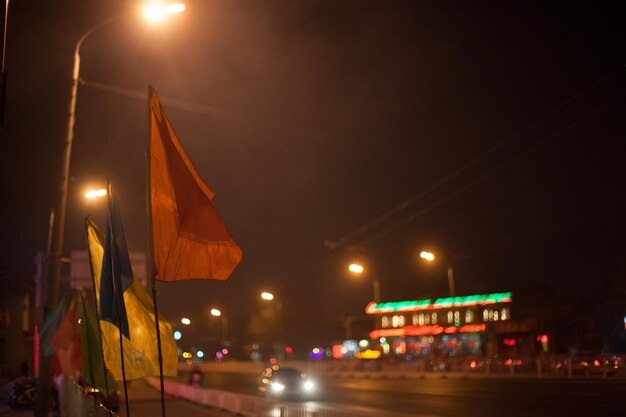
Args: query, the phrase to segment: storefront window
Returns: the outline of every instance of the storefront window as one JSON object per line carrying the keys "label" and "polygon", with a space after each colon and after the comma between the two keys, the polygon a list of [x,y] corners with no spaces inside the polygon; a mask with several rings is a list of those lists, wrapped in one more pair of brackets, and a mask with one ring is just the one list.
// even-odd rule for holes
{"label": "storefront window", "polygon": [[388,328],[389,326],[389,320],[388,316],[382,316],[381,321],[381,326],[384,328]]}
{"label": "storefront window", "polygon": [[465,321],[466,323],[470,323],[473,322],[474,316],[473,311],[471,310],[466,310],[465,313]]}

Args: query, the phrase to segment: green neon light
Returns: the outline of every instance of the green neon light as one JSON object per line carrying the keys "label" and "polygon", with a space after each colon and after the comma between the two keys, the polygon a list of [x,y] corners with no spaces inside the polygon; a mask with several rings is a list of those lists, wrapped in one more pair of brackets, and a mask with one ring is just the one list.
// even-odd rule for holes
{"label": "green neon light", "polygon": [[403,301],[395,302],[373,303],[367,306],[366,313],[371,314],[394,312],[411,311],[430,309],[438,309],[450,307],[469,306],[503,303],[512,301],[512,292],[501,292],[503,293],[482,294],[457,297],[439,298],[433,303],[431,299]]}

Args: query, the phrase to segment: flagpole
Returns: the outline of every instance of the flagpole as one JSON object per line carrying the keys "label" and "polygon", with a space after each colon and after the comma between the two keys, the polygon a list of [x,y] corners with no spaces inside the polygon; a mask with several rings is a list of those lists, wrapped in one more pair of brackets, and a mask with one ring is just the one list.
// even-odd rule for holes
{"label": "flagpole", "polygon": [[151,113],[151,105],[153,88],[150,84],[148,87],[148,131],[146,157],[146,199],[147,221],[147,258],[148,272],[151,278],[154,312],[156,329],[158,356],[160,384],[161,410],[161,416],[166,417],[164,389],[163,360],[157,302],[156,275],[154,260],[154,255],[152,221],[151,198],[151,123],[152,116]]}
{"label": "flagpole", "polygon": [[[107,399],[111,394],[108,384],[108,374],[105,361],[104,354],[103,342],[101,326],[99,318],[99,309],[95,277],[95,272],[93,268],[93,263],[91,259],[91,254],[88,236],[87,234],[87,239],[88,257],[91,273],[93,291],[96,321],[100,343],[101,354],[103,367],[104,375],[105,386]],[[85,218],[85,224],[86,230],[88,230],[89,224],[89,219]]]}
{"label": "flagpole", "polygon": [[121,366],[123,381],[125,399],[126,417],[130,417],[127,384],[124,361],[123,342],[122,321],[121,306],[123,302],[123,291],[117,288],[119,275],[117,246],[117,241],[113,219],[114,212],[111,182],[107,178],[107,190],[109,214],[109,225],[111,233],[111,265],[113,289],[117,297],[116,303],[116,307],[118,318],[118,325],[120,344]]}

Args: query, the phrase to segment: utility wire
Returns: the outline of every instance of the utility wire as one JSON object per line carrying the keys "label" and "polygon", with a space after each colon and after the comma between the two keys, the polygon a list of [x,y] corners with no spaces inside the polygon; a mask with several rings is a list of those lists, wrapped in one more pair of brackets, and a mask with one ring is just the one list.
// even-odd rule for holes
{"label": "utility wire", "polygon": [[[496,173],[501,171],[510,165],[520,160],[527,155],[566,133],[588,120],[606,108],[624,98],[625,94],[621,94],[593,110],[575,122],[553,134],[543,141],[539,142],[522,152],[516,155],[508,161],[482,175],[458,189],[435,201],[384,229],[359,242],[363,247],[372,243],[403,226],[416,220],[433,209],[440,206],[486,180]],[[516,133],[454,172],[440,180],[421,193],[412,197],[369,223],[330,245],[325,245],[331,249],[342,247],[353,237],[363,233],[373,226],[380,223],[389,218],[439,186],[466,170],[502,146],[521,134]],[[335,256],[328,256],[328,250],[323,250],[285,272],[276,276],[280,278],[291,276],[297,271],[306,270],[314,266],[320,267],[328,264],[341,253],[336,251]],[[596,86],[602,81],[624,68],[620,67],[606,75],[549,112],[551,114],[567,105]],[[536,125],[539,121],[535,121],[527,126],[524,130]],[[545,120],[548,115],[544,115],[539,120]]]}
{"label": "utility wire", "polygon": [[363,233],[387,220],[396,214],[406,209],[411,205],[454,178],[458,176],[476,165],[498,150],[502,148],[550,117],[566,107],[617,73],[623,71],[626,66],[622,65],[604,75],[563,102],[528,124],[518,131],[485,151],[450,173],[403,202],[382,214],[373,220],[341,238],[333,242],[328,246],[334,249],[344,245],[355,237]]}
{"label": "utility wire", "polygon": [[496,173],[501,171],[510,165],[519,161],[529,154],[544,146],[553,140],[572,130],[611,105],[622,99],[626,94],[621,94],[590,112],[586,115],[575,122],[553,134],[546,139],[537,143],[523,151],[499,166],[489,171],[463,186],[430,204],[427,205],[408,216],[372,235],[368,238],[362,241],[362,245],[368,245],[388,234],[409,223],[414,221],[428,212],[479,184],[483,182]]}

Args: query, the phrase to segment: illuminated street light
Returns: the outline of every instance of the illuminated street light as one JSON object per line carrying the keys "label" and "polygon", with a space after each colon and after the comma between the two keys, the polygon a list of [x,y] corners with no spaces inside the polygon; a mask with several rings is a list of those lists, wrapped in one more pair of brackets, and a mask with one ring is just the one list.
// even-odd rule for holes
{"label": "illuminated street light", "polygon": [[191,322],[189,318],[184,317],[182,318],[181,319],[181,323],[184,325],[190,325]]}
{"label": "illuminated street light", "polygon": [[260,296],[261,296],[261,299],[268,301],[270,301],[274,299],[274,295],[272,293],[268,292],[262,292]]}
{"label": "illuminated street light", "polygon": [[174,336],[174,340],[178,341],[179,340],[182,338],[182,332],[178,330],[175,330],[173,336]]}
{"label": "illuminated street light", "polygon": [[106,196],[107,194],[107,190],[105,189],[100,189],[96,190],[91,190],[85,193],[85,198],[89,199],[93,199]]}
{"label": "illuminated street light", "polygon": [[434,261],[435,257],[436,256],[432,253],[427,251],[421,251],[420,254],[420,258],[430,262]]}
{"label": "illuminated street light", "polygon": [[168,15],[180,13],[185,10],[185,5],[181,3],[171,4],[165,5],[161,3],[151,3],[144,6],[143,13],[144,17],[150,21],[155,22],[160,22]]}
{"label": "illuminated street light", "polygon": [[210,314],[213,316],[219,317],[222,314],[220,310],[215,308],[213,308],[210,310]]}
{"label": "illuminated street light", "polygon": [[[380,302],[380,282],[377,276],[371,273],[370,274],[372,278],[373,290],[373,296],[375,304]],[[363,265],[356,263],[352,263],[348,266],[348,270],[353,273],[359,275],[365,273],[365,268]]]}
{"label": "illuminated street light", "polygon": [[[455,292],[454,273],[453,268],[451,265],[447,267],[447,273],[450,297],[455,297]],[[419,257],[429,262],[433,262],[436,258],[434,254],[428,251],[421,251]]]}

